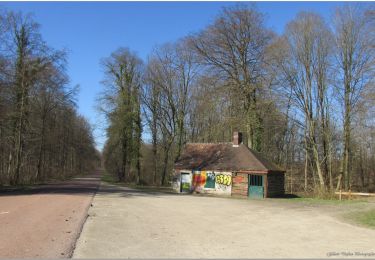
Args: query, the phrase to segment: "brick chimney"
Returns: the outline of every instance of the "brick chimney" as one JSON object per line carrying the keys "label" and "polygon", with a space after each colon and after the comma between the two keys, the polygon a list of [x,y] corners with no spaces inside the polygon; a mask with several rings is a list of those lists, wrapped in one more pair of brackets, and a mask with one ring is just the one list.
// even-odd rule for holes
{"label": "brick chimney", "polygon": [[242,142],[242,133],[237,131],[236,130],[233,134],[233,147],[238,147]]}

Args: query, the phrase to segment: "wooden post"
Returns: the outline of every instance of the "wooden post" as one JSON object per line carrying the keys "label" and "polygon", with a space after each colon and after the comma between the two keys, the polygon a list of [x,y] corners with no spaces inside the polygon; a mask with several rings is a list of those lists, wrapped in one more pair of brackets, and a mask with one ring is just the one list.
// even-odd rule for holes
{"label": "wooden post", "polygon": [[336,186],[336,191],[340,189],[341,191],[342,187],[342,181],[341,183],[342,177],[342,173],[340,173],[338,177],[337,188]]}
{"label": "wooden post", "polygon": [[351,189],[349,189],[349,201],[351,198]]}
{"label": "wooden post", "polygon": [[342,192],[341,190],[337,192],[334,193],[337,195],[342,196],[342,195],[350,197],[353,196],[360,196],[371,197],[375,197],[375,193],[371,193],[355,192],[347,191],[349,192]]}
{"label": "wooden post", "polygon": [[342,199],[342,190],[340,189],[339,198],[340,202]]}

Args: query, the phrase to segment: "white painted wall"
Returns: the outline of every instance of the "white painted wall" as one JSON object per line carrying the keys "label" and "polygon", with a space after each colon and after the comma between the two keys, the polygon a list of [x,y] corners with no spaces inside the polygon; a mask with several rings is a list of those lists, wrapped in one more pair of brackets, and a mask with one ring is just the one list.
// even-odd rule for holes
{"label": "white painted wall", "polygon": [[174,191],[180,193],[181,187],[181,174],[183,174],[184,178],[186,178],[187,179],[183,181],[186,181],[190,183],[190,187],[191,189],[192,179],[192,174],[190,170],[179,170],[174,172],[172,180],[172,187]]}

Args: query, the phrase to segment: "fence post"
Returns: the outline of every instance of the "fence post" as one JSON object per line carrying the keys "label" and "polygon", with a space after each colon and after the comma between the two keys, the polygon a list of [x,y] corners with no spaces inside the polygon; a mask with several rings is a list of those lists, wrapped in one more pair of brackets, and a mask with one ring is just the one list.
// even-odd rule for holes
{"label": "fence post", "polygon": [[342,198],[342,190],[340,189],[339,193],[340,191],[339,195],[339,199],[341,202]]}

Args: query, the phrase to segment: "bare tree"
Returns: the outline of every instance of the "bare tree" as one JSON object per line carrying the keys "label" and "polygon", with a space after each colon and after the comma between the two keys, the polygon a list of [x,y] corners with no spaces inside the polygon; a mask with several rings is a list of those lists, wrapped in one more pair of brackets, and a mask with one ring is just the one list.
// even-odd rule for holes
{"label": "bare tree", "polygon": [[[140,166],[139,162],[141,138],[141,132],[142,130],[140,118],[140,92],[142,72],[142,62],[135,54],[130,52],[128,49],[120,48],[108,58],[103,60],[102,64],[105,70],[106,79],[102,82],[107,88],[101,97],[104,102],[104,105],[108,107],[106,115],[109,121],[109,129],[108,133],[111,145],[107,149],[116,149],[118,155],[113,157],[107,157],[110,163],[118,165],[117,174],[119,181],[132,180],[131,172],[133,163],[135,161],[137,174],[136,175],[137,181],[140,182]],[[114,154],[114,151],[108,151],[107,153]]]}
{"label": "bare tree", "polygon": [[282,77],[287,86],[287,93],[291,90],[293,104],[298,110],[302,112],[301,120],[305,126],[305,175],[305,190],[307,185],[307,179],[308,157],[314,165],[314,172],[318,175],[320,191],[324,191],[326,187],[326,179],[321,166],[322,162],[328,157],[327,142],[328,135],[322,134],[324,146],[323,159],[320,151],[318,139],[319,122],[322,129],[326,132],[328,127],[327,118],[327,90],[328,86],[327,75],[329,67],[329,51],[330,33],[326,25],[321,17],[312,13],[299,13],[296,18],[288,24],[284,38],[281,38],[278,46],[283,47],[278,50],[279,54],[274,59],[283,76]]}
{"label": "bare tree", "polygon": [[259,94],[263,86],[265,57],[265,52],[266,48],[274,34],[264,26],[264,16],[254,8],[250,8],[244,5],[236,5],[235,7],[225,8],[223,10],[213,23],[204,30],[191,38],[190,43],[193,48],[201,58],[201,63],[208,66],[216,71],[218,76],[226,80],[227,88],[234,96],[235,103],[234,108],[241,108],[232,110],[234,115],[242,112],[246,120],[246,129],[248,146],[257,150],[261,150],[263,128],[259,105]]}
{"label": "bare tree", "polygon": [[78,116],[76,112],[76,107],[73,101],[76,91],[71,92],[67,86],[69,80],[66,74],[65,67],[66,63],[64,51],[56,51],[49,47],[43,40],[38,25],[30,15],[3,12],[0,18],[0,139],[0,184],[10,184],[17,185],[23,183],[41,182],[49,178],[66,178],[75,174],[92,170],[98,157],[91,131],[86,120]]}
{"label": "bare tree", "polygon": [[332,73],[332,61],[333,55],[331,54],[333,51],[333,35],[322,19],[318,23],[316,43],[315,48],[315,61],[313,64],[313,68],[316,86],[315,97],[317,103],[316,106],[317,119],[319,124],[318,135],[320,138],[322,149],[321,147],[323,177],[326,182],[326,185],[332,192],[333,188],[332,163],[332,145],[331,122],[331,110],[330,105],[334,99],[330,94],[332,90],[330,82],[332,80],[329,74]]}
{"label": "bare tree", "polygon": [[361,95],[362,91],[368,87],[373,82],[375,53],[374,42],[375,38],[373,33],[368,33],[372,31],[371,23],[368,16],[365,15],[365,11],[360,5],[346,5],[337,9],[334,19],[334,25],[336,62],[338,70],[336,75],[338,91],[343,105],[343,142],[342,169],[344,177],[344,185],[345,189],[350,189],[351,185],[351,169],[350,165],[351,157],[351,146],[352,118]]}
{"label": "bare tree", "polygon": [[[155,50],[148,64],[147,83],[148,89],[145,90],[144,101],[151,115],[150,125],[152,129],[154,149],[155,147],[157,132],[156,126],[160,130],[161,136],[161,144],[163,148],[163,158],[161,184],[164,184],[166,179],[171,150],[176,141],[176,151],[173,157],[173,161],[179,157],[183,144],[186,138],[186,117],[188,110],[188,102],[197,72],[197,66],[194,62],[193,54],[186,48],[186,42],[182,40],[175,44],[165,45]],[[156,155],[156,150],[154,150],[154,155]]]}
{"label": "bare tree", "polygon": [[147,66],[144,78],[144,82],[141,95],[142,99],[143,109],[143,115],[146,121],[148,127],[151,133],[152,153],[153,170],[152,183],[157,185],[158,167],[158,138],[159,130],[158,132],[159,118],[159,111],[158,107],[160,95],[160,91],[158,87],[155,86],[155,82],[153,78],[153,68],[152,61],[150,61]]}

